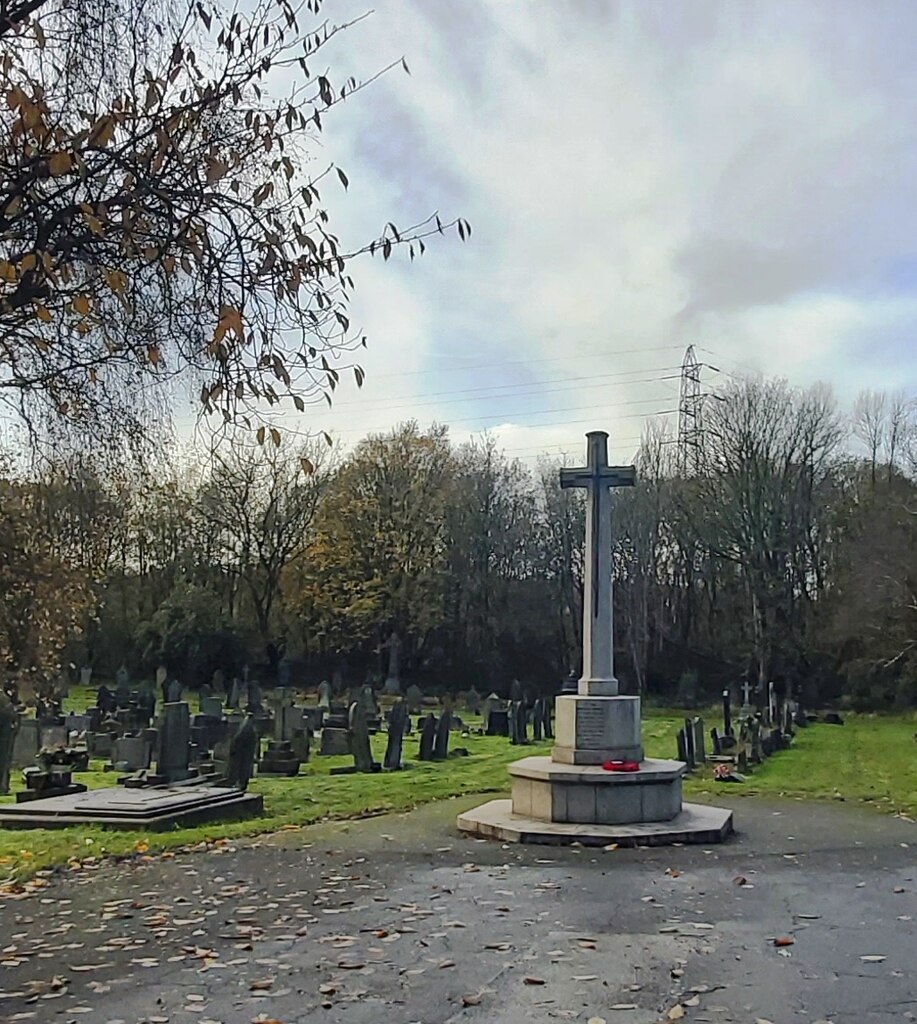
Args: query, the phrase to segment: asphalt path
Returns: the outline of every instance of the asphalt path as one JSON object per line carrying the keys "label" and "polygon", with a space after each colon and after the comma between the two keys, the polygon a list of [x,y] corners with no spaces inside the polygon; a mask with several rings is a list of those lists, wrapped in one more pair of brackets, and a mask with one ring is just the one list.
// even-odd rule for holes
{"label": "asphalt path", "polygon": [[590,1021],[623,1024],[680,1020],[687,1022],[877,1022],[917,1020],[917,825],[841,804],[735,800],[737,835],[723,846],[613,850],[505,845],[458,836],[455,815],[475,800],[447,801],[404,814],[309,828],[195,853],[115,864],[61,876],[40,893],[0,903],[0,1020],[89,1024],[246,1024],[250,1022],[378,1024]]}

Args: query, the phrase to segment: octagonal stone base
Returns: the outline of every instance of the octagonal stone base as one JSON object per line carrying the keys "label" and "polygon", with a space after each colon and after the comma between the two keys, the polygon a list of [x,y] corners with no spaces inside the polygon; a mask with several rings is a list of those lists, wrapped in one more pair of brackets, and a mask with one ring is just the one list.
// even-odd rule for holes
{"label": "octagonal stone base", "polygon": [[541,821],[568,824],[618,825],[639,822],[660,822],[673,820],[682,810],[682,778],[686,770],[685,764],[676,761],[647,759],[642,762],[639,771],[631,773],[608,772],[597,766],[558,763],[546,756],[532,756],[509,765],[512,782],[512,814]]}
{"label": "octagonal stone base", "polygon": [[676,817],[669,821],[610,825],[547,822],[513,813],[510,799],[497,799],[468,811],[458,817],[457,826],[460,831],[480,837],[510,842],[557,845],[576,843],[589,846],[615,845],[624,847],[698,843],[709,844],[723,842],[733,832],[733,814],[731,810],[703,805],[686,803]]}

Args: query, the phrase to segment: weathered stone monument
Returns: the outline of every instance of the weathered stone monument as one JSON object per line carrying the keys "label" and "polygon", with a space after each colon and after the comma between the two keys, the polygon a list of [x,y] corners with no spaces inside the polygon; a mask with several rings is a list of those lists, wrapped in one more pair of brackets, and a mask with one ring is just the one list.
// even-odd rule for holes
{"label": "weathered stone monument", "polygon": [[612,535],[610,488],[635,484],[635,468],[608,465],[606,432],[587,434],[588,456],[586,467],[561,470],[561,486],[586,488],[587,504],[583,628],[583,669],[575,694],[563,694],[555,700],[556,740],[551,756],[529,756],[509,766],[513,792],[510,800],[494,800],[459,816],[457,824],[461,831],[508,841],[526,842],[648,845],[681,842],[713,842],[722,840],[732,831],[732,811],[682,803],[682,779],[687,767],[679,761],[644,758],[641,737],[640,697],[620,695],[613,669]]}
{"label": "weathered stone monument", "polygon": [[390,695],[397,695],[401,693],[400,667],[400,654],[402,643],[397,633],[393,631],[387,643],[388,653],[388,670],[383,692]]}

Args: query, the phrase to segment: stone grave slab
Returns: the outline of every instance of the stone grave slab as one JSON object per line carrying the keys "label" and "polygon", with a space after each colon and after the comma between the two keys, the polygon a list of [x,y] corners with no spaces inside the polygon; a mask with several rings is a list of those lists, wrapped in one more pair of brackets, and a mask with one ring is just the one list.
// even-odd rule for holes
{"label": "stone grave slab", "polygon": [[0,828],[54,828],[83,824],[95,824],[118,829],[161,829],[257,815],[263,811],[263,799],[260,795],[229,788],[197,784],[133,789],[114,787],[0,807]]}

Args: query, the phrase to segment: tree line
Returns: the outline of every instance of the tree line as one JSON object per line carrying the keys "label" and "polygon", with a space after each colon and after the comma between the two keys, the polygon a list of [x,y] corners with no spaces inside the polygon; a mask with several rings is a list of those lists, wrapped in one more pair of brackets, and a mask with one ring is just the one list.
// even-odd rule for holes
{"label": "tree line", "polygon": [[[428,688],[506,689],[513,678],[546,692],[579,665],[584,515],[582,493],[558,488],[558,464],[544,459],[535,470],[507,457],[491,439],[455,444],[446,427],[406,423],[388,433],[369,436],[346,454],[322,441],[259,443],[246,432],[234,432],[214,452],[150,460],[139,470],[82,453],[23,470],[8,460],[0,494],[0,646],[8,671],[50,680],[66,662],[112,674],[123,661],[139,674],[164,663],[191,686],[247,664],[267,683],[288,669],[295,683],[338,675],[350,684],[384,676],[390,635],[401,639],[404,679]],[[917,550],[914,428],[907,402],[876,392],[861,396],[852,415],[843,416],[827,389],[796,390],[780,379],[734,380],[706,402],[697,448],[681,454],[661,424],[649,423],[637,455],[638,486],[614,493],[616,667],[627,690],[663,697],[714,695],[725,683],[782,681],[811,703],[845,696],[861,707],[917,705]]]}

